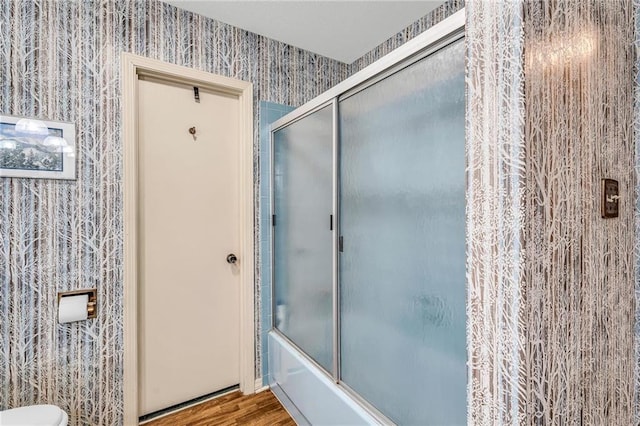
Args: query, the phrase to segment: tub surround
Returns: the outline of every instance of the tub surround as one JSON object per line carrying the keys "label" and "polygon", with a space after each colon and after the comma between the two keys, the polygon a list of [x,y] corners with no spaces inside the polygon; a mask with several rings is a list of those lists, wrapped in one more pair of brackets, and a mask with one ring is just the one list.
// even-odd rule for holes
{"label": "tub surround", "polygon": [[267,334],[272,326],[271,263],[272,248],[271,243],[271,202],[270,198],[271,188],[271,141],[269,128],[270,124],[292,111],[293,107],[285,105],[261,101],[260,106],[260,168],[259,243],[260,259],[259,263],[260,277],[260,340],[262,385],[269,386],[268,367],[268,343]]}

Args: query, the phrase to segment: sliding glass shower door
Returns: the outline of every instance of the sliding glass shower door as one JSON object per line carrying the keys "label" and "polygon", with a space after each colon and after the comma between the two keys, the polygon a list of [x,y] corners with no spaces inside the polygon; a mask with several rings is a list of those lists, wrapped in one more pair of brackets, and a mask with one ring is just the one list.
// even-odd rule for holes
{"label": "sliding glass shower door", "polygon": [[398,424],[425,425],[463,425],[466,421],[465,204],[465,147],[464,42],[458,41],[395,73],[340,100],[340,233],[343,239],[339,262],[341,374],[342,382],[382,413]]}
{"label": "sliding glass shower door", "polygon": [[274,161],[273,165],[274,261],[274,326],[328,372],[333,372],[334,333],[333,320],[333,227],[331,223],[333,211],[333,105],[328,105],[273,133],[273,145]]}
{"label": "sliding glass shower door", "polygon": [[[273,125],[273,237],[274,329],[316,364],[332,381],[353,398],[383,423],[429,426],[466,424],[467,400],[465,204],[465,47],[460,30],[445,40],[441,39],[408,54],[405,60],[350,84],[345,83],[291,117]],[[286,374],[298,390],[308,376],[294,369]]]}

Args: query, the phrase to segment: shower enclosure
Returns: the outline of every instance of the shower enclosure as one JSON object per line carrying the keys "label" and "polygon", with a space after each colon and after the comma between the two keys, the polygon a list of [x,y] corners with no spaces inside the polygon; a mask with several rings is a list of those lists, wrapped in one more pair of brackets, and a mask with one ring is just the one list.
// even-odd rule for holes
{"label": "shower enclosure", "polygon": [[[333,393],[365,413],[369,422],[430,425],[466,424],[465,132],[463,13],[459,13],[405,46],[402,51],[366,69],[272,125],[273,338],[274,354],[271,383],[312,423],[326,423],[349,423],[346,417],[340,418],[312,413],[305,385],[311,379],[297,380],[311,369]],[[285,345],[301,363],[284,361],[281,346]]]}

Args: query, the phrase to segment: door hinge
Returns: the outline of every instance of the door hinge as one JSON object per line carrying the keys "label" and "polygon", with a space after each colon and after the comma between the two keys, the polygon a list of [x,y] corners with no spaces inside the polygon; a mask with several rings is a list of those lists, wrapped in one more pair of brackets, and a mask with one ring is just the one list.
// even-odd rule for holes
{"label": "door hinge", "polygon": [[329,227],[332,232],[333,230],[333,216],[331,213],[330,218],[330,227]]}
{"label": "door hinge", "polygon": [[341,237],[340,235],[338,244],[339,252],[343,252],[344,250],[344,240],[342,235]]}
{"label": "door hinge", "polygon": [[276,214],[272,215],[272,226],[275,227],[276,225],[276,215],[274,215]]}

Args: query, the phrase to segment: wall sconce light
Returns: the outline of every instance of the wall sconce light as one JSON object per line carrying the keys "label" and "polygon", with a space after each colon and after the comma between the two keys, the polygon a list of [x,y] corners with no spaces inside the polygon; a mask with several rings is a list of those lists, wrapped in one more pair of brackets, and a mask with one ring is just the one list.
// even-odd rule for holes
{"label": "wall sconce light", "polygon": [[553,67],[562,66],[568,63],[584,61],[588,60],[593,54],[597,48],[599,43],[599,35],[595,30],[587,29],[577,32],[557,35],[550,40],[535,41],[531,43],[529,50],[529,59],[531,65],[545,67]]}

